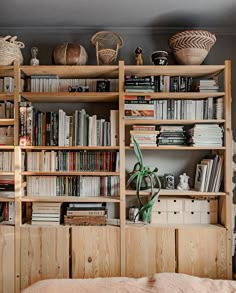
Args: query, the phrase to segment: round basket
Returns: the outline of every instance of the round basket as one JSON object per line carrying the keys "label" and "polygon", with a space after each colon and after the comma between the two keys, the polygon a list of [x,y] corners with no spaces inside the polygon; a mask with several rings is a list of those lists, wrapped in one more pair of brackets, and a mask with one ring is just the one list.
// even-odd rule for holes
{"label": "round basket", "polygon": [[176,59],[178,63],[188,65],[200,65],[204,60],[212,47],[216,43],[216,39],[215,35],[207,31],[203,30],[188,30],[176,34],[169,39],[169,45],[173,51]]}
{"label": "round basket", "polygon": [[20,49],[24,48],[25,47],[24,43],[16,41],[17,37],[16,36],[12,37],[11,36],[7,36],[5,37],[0,37],[0,65],[11,65],[16,59],[21,65],[23,62],[23,57]]}

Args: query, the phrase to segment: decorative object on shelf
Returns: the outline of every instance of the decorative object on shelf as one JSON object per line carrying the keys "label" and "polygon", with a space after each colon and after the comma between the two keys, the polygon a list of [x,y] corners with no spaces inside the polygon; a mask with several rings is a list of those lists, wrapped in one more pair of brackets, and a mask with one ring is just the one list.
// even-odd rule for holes
{"label": "decorative object on shelf", "polygon": [[176,59],[179,64],[190,65],[200,65],[204,60],[208,54],[210,50],[215,43],[216,39],[215,35],[205,30],[185,30],[187,31],[180,32],[172,36],[169,40],[169,45],[173,51],[174,55]]}
{"label": "decorative object on shelf", "polygon": [[20,42],[16,41],[17,37],[18,36],[14,36],[12,37],[8,35],[4,37],[0,37],[0,65],[9,65],[13,64],[14,60],[20,61],[18,62],[21,64],[23,64],[23,57],[21,51],[25,46],[23,42]]}
{"label": "decorative object on shelf", "polygon": [[151,56],[152,58],[153,63],[156,65],[167,65],[168,63],[168,53],[165,51],[154,51]]}
{"label": "decorative object on shelf", "polygon": [[139,216],[138,211],[139,213],[139,208],[135,207],[131,207],[130,209],[129,207],[129,220],[135,222],[139,221]]}
{"label": "decorative object on shelf", "polygon": [[98,80],[96,83],[96,92],[109,92],[110,90],[110,81],[108,80]]}
{"label": "decorative object on shelf", "polygon": [[[133,139],[134,145],[134,150],[136,157],[138,161],[134,166],[133,170],[130,174],[130,176],[127,182],[127,186],[131,186],[134,181],[136,188],[136,195],[138,200],[139,206],[139,210],[134,219],[135,221],[139,214],[140,215],[144,223],[150,223],[151,221],[152,209],[153,205],[156,201],[159,196],[160,192],[161,184],[160,180],[157,174],[158,168],[155,168],[152,170],[144,165],[143,156],[139,145],[135,139]],[[143,181],[150,191],[150,195],[146,203],[141,200],[140,192]],[[154,187],[157,187],[157,190],[154,190]]]}
{"label": "decorative object on shelf", "polygon": [[91,39],[91,43],[96,47],[96,53],[97,65],[104,64],[104,65],[108,65],[112,63],[112,61],[116,61],[118,54],[119,49],[123,47],[123,40],[117,33],[110,31],[100,31],[93,35]]}
{"label": "decorative object on shelf", "polygon": [[174,175],[170,174],[165,174],[163,180],[164,178],[164,188],[167,189],[171,190],[175,189],[175,186]]}
{"label": "decorative object on shelf", "polygon": [[179,176],[180,180],[179,184],[177,185],[177,189],[180,190],[190,190],[189,184],[188,181],[190,177],[185,173],[183,173],[183,174]]}
{"label": "decorative object on shelf", "polygon": [[78,44],[70,43],[63,43],[65,44],[58,45],[54,48],[53,53],[53,60],[56,65],[84,65],[88,62],[88,57],[87,53],[85,49],[82,45]]}
{"label": "decorative object on shelf", "polygon": [[30,65],[36,66],[39,65],[39,59],[37,58],[38,52],[38,48],[36,47],[32,47],[31,50],[31,54],[32,58],[30,60]]}
{"label": "decorative object on shelf", "polygon": [[138,47],[137,47],[135,51],[136,57],[136,65],[143,65],[143,59],[142,52],[142,48]]}

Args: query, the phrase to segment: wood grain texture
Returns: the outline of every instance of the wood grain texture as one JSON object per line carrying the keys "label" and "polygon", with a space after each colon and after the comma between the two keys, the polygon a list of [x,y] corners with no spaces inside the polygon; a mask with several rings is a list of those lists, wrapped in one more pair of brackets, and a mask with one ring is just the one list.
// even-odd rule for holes
{"label": "wood grain texture", "polygon": [[0,226],[0,293],[11,293],[15,292],[14,284],[14,280],[15,276],[14,269],[14,227],[10,226]]}
{"label": "wood grain texture", "polygon": [[39,280],[57,278],[69,278],[69,227],[52,227],[48,226],[40,227],[35,227],[29,226],[27,227],[21,227],[21,289],[25,288],[29,285]]}
{"label": "wood grain texture", "polygon": [[126,275],[129,277],[141,277],[156,273],[163,272],[175,272],[175,229],[171,228],[159,228],[151,227],[145,226],[147,227],[126,227]]}
{"label": "wood grain texture", "polygon": [[72,242],[72,278],[79,278],[102,277],[111,277],[120,276],[120,232],[118,227],[110,227],[112,226],[100,227],[82,226],[80,227],[72,227],[72,232],[71,236]]}
{"label": "wood grain texture", "polygon": [[227,278],[227,267],[226,258],[227,254],[226,237],[226,228],[213,227],[211,228],[182,228],[177,230],[177,244],[178,266],[178,273],[183,273],[192,275],[200,277],[206,277],[216,279],[223,279]]}

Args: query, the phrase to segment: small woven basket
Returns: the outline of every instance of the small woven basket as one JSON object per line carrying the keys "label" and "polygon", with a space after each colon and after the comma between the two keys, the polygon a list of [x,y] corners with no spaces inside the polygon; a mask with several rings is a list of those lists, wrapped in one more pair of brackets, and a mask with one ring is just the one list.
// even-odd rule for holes
{"label": "small woven basket", "polygon": [[216,41],[216,36],[211,33],[207,31],[203,30],[188,30],[176,34],[169,39],[169,45],[173,51],[176,59],[178,63],[188,65],[200,65],[204,60],[212,47]]}
{"label": "small woven basket", "polygon": [[102,49],[98,51],[98,54],[99,58],[104,62],[102,63],[107,65],[109,64],[114,60],[116,60],[117,55],[117,51],[116,51],[112,49]]}
{"label": "small woven basket", "polygon": [[16,59],[21,65],[23,62],[23,57],[20,49],[24,48],[25,47],[24,43],[16,41],[17,37],[16,36],[12,37],[11,36],[7,36],[5,37],[0,37],[0,65],[11,65]]}

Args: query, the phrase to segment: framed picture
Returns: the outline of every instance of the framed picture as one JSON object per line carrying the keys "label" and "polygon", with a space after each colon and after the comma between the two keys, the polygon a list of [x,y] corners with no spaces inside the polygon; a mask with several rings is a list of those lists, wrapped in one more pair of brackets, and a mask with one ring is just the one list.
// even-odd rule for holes
{"label": "framed picture", "polygon": [[203,192],[205,191],[206,171],[207,173],[207,165],[201,164],[197,164],[196,168],[196,172],[195,179],[194,189],[198,191]]}

